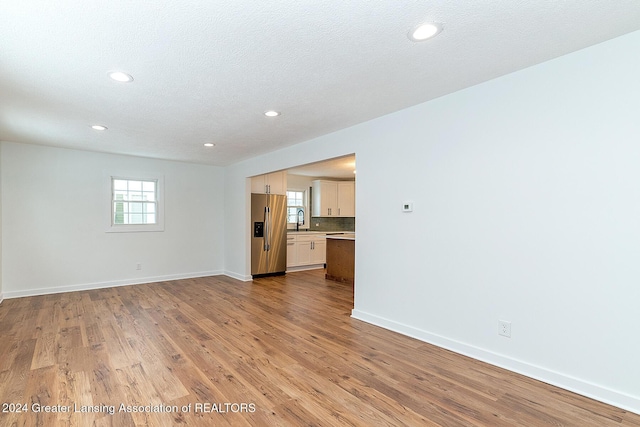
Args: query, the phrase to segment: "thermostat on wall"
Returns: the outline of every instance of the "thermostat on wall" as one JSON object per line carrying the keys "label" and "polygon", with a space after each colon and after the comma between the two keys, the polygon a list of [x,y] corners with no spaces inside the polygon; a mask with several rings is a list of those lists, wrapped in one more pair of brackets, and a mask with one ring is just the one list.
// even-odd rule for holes
{"label": "thermostat on wall", "polygon": [[413,210],[413,202],[403,202],[402,209],[403,212],[412,212]]}

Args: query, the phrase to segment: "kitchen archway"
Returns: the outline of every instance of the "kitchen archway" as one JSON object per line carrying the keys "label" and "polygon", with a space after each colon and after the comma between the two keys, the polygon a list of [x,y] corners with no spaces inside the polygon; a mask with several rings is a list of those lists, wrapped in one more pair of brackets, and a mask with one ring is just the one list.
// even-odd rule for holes
{"label": "kitchen archway", "polygon": [[[285,172],[286,218],[286,273],[293,277],[306,277],[306,280],[315,280],[319,277],[323,277],[328,285],[354,286],[355,260],[356,204],[356,154],[352,154],[298,166],[270,174],[252,178],[252,194],[258,187],[254,185],[256,178],[259,185],[265,185],[264,177],[270,175],[278,190],[281,177],[275,174]],[[252,230],[253,236],[257,230]]]}

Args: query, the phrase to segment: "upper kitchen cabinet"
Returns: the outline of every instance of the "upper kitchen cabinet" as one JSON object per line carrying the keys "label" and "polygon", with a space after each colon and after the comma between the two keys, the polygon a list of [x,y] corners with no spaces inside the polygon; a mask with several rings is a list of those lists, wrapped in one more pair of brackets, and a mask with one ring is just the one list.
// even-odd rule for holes
{"label": "upper kitchen cabinet", "polygon": [[254,177],[251,180],[251,192],[253,193],[286,195],[287,183],[287,175],[285,171],[275,172]]}
{"label": "upper kitchen cabinet", "polygon": [[337,183],[337,196],[338,216],[347,217],[355,217],[355,181],[343,181]]}
{"label": "upper kitchen cabinet", "polygon": [[312,216],[321,217],[355,217],[355,181],[338,181],[316,180],[312,182],[313,197]]}
{"label": "upper kitchen cabinet", "polygon": [[312,181],[312,216],[318,217],[337,216],[338,211],[337,204],[337,182],[316,180],[317,181]]}

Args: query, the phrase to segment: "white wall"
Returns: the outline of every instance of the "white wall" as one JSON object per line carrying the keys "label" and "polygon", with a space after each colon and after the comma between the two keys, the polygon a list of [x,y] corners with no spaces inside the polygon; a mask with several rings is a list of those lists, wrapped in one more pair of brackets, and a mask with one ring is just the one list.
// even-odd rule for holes
{"label": "white wall", "polygon": [[[4,296],[9,297],[48,293],[76,289],[135,283],[221,273],[224,268],[224,213],[224,170],[215,167],[12,143],[2,142],[2,186],[3,222],[2,241],[4,250],[2,254]],[[109,173],[128,172],[132,174],[159,174],[164,176],[165,214],[165,232],[105,233],[109,223]],[[136,263],[142,263],[142,270],[136,270]]]}
{"label": "white wall", "polygon": [[[640,413],[640,343],[638,339],[640,287],[640,85],[640,31],[354,127],[226,168],[226,269],[237,277],[248,276],[248,199],[244,193],[245,177],[355,152],[358,160],[355,317],[488,361]],[[512,339],[497,336],[497,319],[512,321]],[[414,201],[414,213],[400,212],[404,200]]]}
{"label": "white wall", "polygon": [[299,175],[289,174],[287,176],[287,188],[290,189],[304,190],[307,191],[312,185],[312,181],[317,178]]}
{"label": "white wall", "polygon": [[3,295],[2,266],[3,262],[2,253],[2,148],[0,145],[0,304],[3,299]]}

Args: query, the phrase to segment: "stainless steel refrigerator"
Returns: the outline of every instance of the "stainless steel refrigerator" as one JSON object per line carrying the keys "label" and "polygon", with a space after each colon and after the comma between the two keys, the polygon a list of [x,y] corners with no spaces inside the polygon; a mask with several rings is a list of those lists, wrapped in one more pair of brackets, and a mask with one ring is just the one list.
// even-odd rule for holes
{"label": "stainless steel refrigerator", "polygon": [[251,273],[254,277],[259,276],[284,274],[286,269],[286,229],[287,225],[286,218],[286,196],[282,195],[251,193],[251,221],[252,227],[251,252]]}

